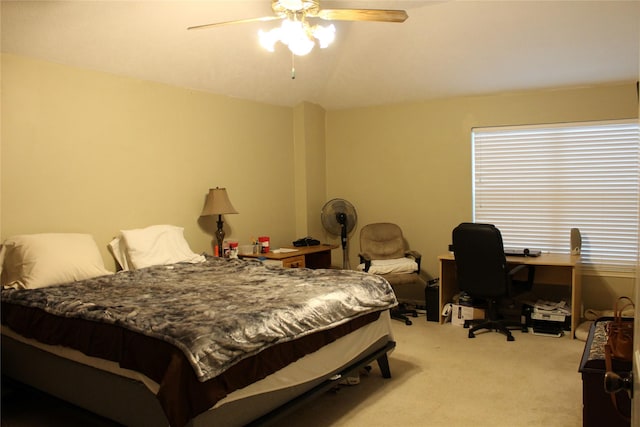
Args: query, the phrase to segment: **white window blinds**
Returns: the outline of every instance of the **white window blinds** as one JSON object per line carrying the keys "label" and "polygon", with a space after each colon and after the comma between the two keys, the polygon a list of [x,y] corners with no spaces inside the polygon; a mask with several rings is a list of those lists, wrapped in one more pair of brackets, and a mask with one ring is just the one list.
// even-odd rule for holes
{"label": "white window blinds", "polygon": [[609,270],[635,271],[638,248],[639,136],[638,121],[622,121],[577,123],[568,124],[474,129],[472,133],[474,194],[474,221],[492,223],[501,230],[505,246],[535,248],[551,252],[570,253],[570,229],[574,227],[580,230],[582,237],[582,262]]}

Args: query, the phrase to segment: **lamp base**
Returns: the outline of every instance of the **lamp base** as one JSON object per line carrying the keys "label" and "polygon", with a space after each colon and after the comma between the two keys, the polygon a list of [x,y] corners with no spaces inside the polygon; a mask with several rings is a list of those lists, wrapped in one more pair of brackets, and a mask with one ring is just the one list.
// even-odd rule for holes
{"label": "lamp base", "polygon": [[217,223],[217,229],[215,233],[216,238],[217,242],[217,252],[214,247],[214,256],[222,257],[223,255],[223,245],[225,234],[224,230],[223,229],[223,224],[222,215],[219,215]]}

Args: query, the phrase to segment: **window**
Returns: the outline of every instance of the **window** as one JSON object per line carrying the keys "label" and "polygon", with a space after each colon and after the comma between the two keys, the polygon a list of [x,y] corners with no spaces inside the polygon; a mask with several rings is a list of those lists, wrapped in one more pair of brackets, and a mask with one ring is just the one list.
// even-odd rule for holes
{"label": "window", "polygon": [[474,221],[492,223],[501,230],[505,246],[534,248],[549,252],[570,253],[570,228],[578,228],[582,236],[582,260],[585,266],[610,271],[634,272],[638,253],[639,131],[637,120],[617,121],[474,129],[472,133],[473,153],[473,169]]}

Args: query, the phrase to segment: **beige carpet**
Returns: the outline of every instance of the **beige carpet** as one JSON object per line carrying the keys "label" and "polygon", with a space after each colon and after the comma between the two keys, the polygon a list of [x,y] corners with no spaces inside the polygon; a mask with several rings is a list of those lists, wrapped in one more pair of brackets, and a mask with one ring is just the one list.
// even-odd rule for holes
{"label": "beige carpet", "polygon": [[391,425],[448,427],[465,426],[516,426],[577,427],[582,425],[582,401],[581,378],[578,370],[584,342],[566,337],[558,338],[546,337],[514,331],[515,342],[507,342],[503,335],[495,332],[480,333],[475,339],[467,339],[467,329],[425,321],[425,317],[419,317],[411,327],[394,320],[393,325],[397,347],[390,357],[392,378],[384,380],[375,364],[370,374],[362,377],[359,385],[342,387],[336,392],[330,392],[284,419],[286,426],[387,426]]}

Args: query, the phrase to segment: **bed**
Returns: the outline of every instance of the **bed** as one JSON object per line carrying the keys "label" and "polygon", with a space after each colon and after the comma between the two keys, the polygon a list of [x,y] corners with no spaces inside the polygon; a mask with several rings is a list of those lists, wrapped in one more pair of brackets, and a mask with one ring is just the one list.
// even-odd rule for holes
{"label": "bed", "polygon": [[[364,365],[378,360],[383,376],[390,376],[387,354],[394,346],[388,311],[397,301],[388,283],[378,276],[343,270],[284,269],[264,266],[260,262],[198,256],[185,249],[179,257],[151,257],[148,250],[135,255],[135,239],[122,239],[128,268],[113,275],[105,270],[92,237],[85,235],[22,235],[3,242],[2,339],[2,373],[126,425],[221,426],[260,424],[284,413],[296,403],[321,392]],[[183,230],[172,228],[173,238]],[[176,248],[175,240],[167,247]]]}

